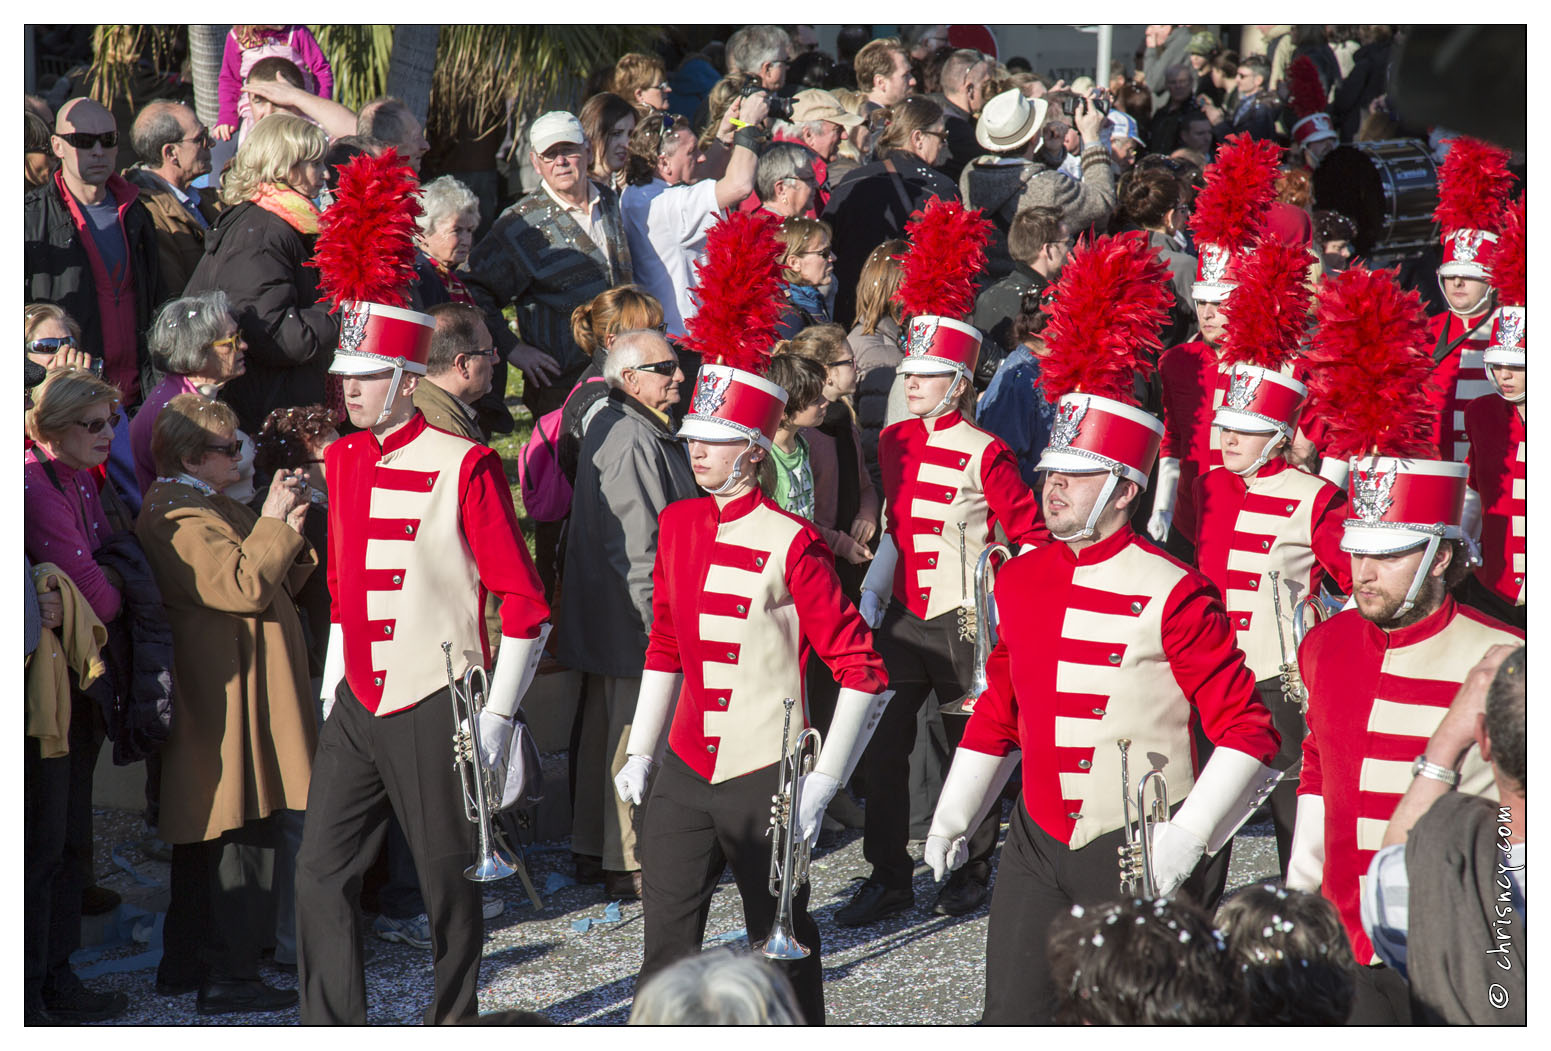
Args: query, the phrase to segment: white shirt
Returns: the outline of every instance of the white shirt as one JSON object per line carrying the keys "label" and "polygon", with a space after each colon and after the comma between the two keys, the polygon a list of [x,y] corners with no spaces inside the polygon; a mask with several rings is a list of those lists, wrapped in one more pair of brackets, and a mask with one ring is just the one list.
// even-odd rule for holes
{"label": "white shirt", "polygon": [[693,265],[703,252],[706,233],[720,215],[716,197],[716,181],[709,178],[693,184],[669,185],[656,177],[649,185],[627,187],[621,199],[621,213],[632,258],[634,280],[662,303],[667,331],[674,336],[684,334],[684,322],[695,315],[697,306],[688,294],[695,280]]}
{"label": "white shirt", "polygon": [[583,175],[588,194],[585,207],[568,203],[558,195],[546,181],[541,180],[541,186],[554,203],[573,218],[589,238],[612,264],[613,261],[601,208],[601,197],[596,186]]}

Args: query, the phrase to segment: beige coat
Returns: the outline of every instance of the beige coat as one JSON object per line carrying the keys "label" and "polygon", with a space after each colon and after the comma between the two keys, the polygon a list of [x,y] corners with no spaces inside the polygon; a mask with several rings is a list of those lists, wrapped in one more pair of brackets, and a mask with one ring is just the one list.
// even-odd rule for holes
{"label": "beige coat", "polygon": [[476,421],[465,406],[456,397],[427,378],[422,377],[413,396],[414,405],[420,409],[429,425],[481,444],[487,441],[480,431]]}
{"label": "beige coat", "polygon": [[316,555],[301,535],[280,520],[259,517],[253,510],[225,496],[207,496],[189,485],[158,480],[148,492],[135,529],[160,588],[174,639],[175,706],[170,738],[163,749],[161,836],[171,843],[202,842],[280,809],[305,809],[318,727],[309,684],[304,639],[293,596],[317,563]]}

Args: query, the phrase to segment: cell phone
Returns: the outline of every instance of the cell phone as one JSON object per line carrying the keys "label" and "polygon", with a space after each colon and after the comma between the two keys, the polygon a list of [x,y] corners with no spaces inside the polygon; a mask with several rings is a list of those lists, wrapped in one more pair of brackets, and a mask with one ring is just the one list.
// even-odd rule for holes
{"label": "cell phone", "polygon": [[104,359],[100,357],[91,357],[89,368],[94,374],[100,377],[103,375],[104,367]]}

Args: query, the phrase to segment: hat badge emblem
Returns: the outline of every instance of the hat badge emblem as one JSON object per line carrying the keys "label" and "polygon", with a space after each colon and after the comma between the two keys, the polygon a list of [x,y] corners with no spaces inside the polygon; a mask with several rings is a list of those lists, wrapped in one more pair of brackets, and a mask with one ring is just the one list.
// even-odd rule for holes
{"label": "hat badge emblem", "polygon": [[1512,308],[1503,308],[1499,316],[1497,345],[1506,348],[1521,348],[1525,341],[1525,314],[1522,309]]}
{"label": "hat badge emblem", "polygon": [[1355,511],[1361,520],[1368,523],[1378,522],[1394,504],[1390,494],[1396,478],[1397,470],[1384,471],[1376,470],[1356,471],[1353,476],[1353,502]]}
{"label": "hat badge emblem", "polygon": [[1089,401],[1085,399],[1080,402],[1074,400],[1065,402],[1058,406],[1049,441],[1049,447],[1055,449],[1068,447],[1080,435],[1080,423],[1088,411]]}
{"label": "hat badge emblem", "polygon": [[1220,246],[1211,244],[1201,244],[1200,253],[1202,276],[1203,281],[1213,283],[1221,282],[1225,277],[1230,257],[1228,250]]}
{"label": "hat badge emblem", "polygon": [[907,356],[923,356],[930,352],[934,344],[939,326],[935,319],[923,319],[917,318],[911,322],[907,350]]}
{"label": "hat badge emblem", "polygon": [[1262,376],[1258,373],[1237,370],[1231,374],[1229,388],[1225,400],[1228,408],[1236,410],[1245,410],[1252,404],[1255,392],[1262,381]]}
{"label": "hat badge emblem", "polygon": [[371,311],[370,303],[362,302],[350,302],[343,307],[339,342],[339,349],[348,352],[357,351],[365,340],[367,324]]}
{"label": "hat badge emblem", "polygon": [[692,404],[692,411],[698,415],[713,415],[725,402],[731,381],[730,375],[708,372],[702,376],[695,392]]}
{"label": "hat badge emblem", "polygon": [[1454,257],[1457,262],[1473,262],[1477,256],[1484,239],[1484,232],[1475,230],[1459,230],[1454,235]]}

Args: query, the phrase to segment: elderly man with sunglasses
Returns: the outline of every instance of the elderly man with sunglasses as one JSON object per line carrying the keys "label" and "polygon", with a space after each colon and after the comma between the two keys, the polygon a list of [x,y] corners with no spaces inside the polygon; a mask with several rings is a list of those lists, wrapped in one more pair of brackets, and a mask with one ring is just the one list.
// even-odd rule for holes
{"label": "elderly man with sunglasses", "polygon": [[[156,383],[146,337],[156,307],[168,297],[159,262],[159,249],[151,214],[139,200],[140,191],[115,172],[119,131],[110,111],[86,97],[67,101],[57,115],[50,147],[62,163],[52,180],[27,192],[24,202],[24,269],[27,301],[56,303],[81,324],[84,349],[104,360],[104,376],[123,393],[122,407],[131,411]],[[132,508],[139,508],[139,497],[126,428],[120,428],[109,462],[109,474]]]}

